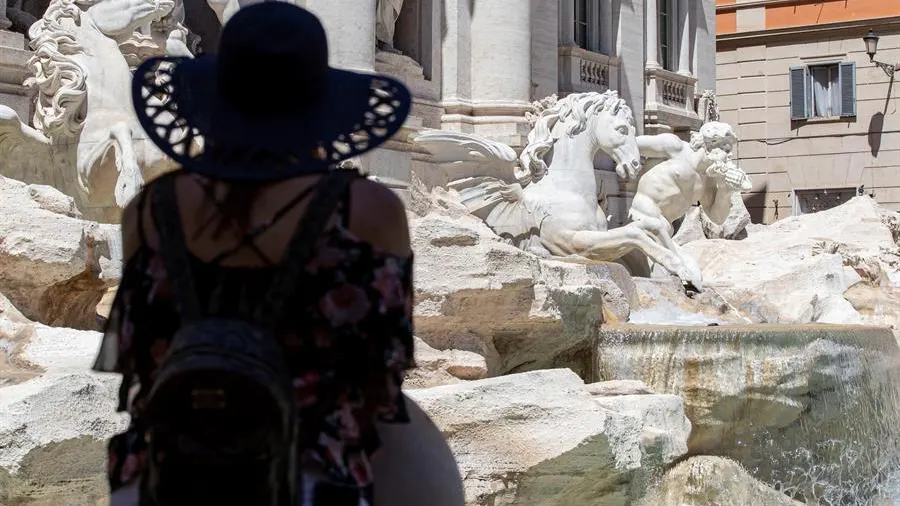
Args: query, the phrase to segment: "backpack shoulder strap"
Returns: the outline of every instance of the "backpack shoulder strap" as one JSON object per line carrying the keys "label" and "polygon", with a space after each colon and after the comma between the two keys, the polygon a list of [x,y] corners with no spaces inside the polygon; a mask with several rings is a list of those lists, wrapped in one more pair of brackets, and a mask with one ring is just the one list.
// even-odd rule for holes
{"label": "backpack shoulder strap", "polygon": [[152,193],[152,212],[159,239],[160,247],[158,253],[162,258],[169,280],[173,284],[175,300],[183,321],[191,321],[201,316],[200,307],[189,262],[186,243],[182,228],[175,186],[175,177],[171,175],[164,175],[155,182],[149,189]]}
{"label": "backpack shoulder strap", "polygon": [[296,281],[302,274],[311,257],[317,242],[338,205],[347,191],[351,182],[360,176],[356,170],[333,169],[321,178],[317,185],[316,191],[304,215],[289,244],[272,285],[267,293],[265,301],[257,307],[256,321],[262,324],[273,326],[277,325],[284,314],[284,305],[296,296]]}

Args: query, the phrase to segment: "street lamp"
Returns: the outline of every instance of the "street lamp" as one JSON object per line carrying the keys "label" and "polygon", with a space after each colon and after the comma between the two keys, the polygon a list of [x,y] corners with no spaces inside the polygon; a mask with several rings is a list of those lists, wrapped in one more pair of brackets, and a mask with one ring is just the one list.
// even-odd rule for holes
{"label": "street lamp", "polygon": [[874,58],[877,52],[879,37],[870,29],[867,35],[862,38],[866,46],[866,51],[870,58],[870,61],[880,68],[891,78],[893,78],[894,74],[900,66],[900,64],[896,65],[892,65],[876,61]]}

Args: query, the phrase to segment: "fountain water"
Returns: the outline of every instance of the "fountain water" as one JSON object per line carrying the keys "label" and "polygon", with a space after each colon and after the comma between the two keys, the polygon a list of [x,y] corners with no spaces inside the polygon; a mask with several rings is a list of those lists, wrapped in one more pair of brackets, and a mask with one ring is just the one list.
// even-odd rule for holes
{"label": "fountain water", "polygon": [[595,380],[640,379],[660,392],[682,395],[693,427],[689,443],[689,453],[720,455],[736,459],[758,479],[808,504],[828,506],[900,504],[900,349],[890,329],[878,327],[821,325],[771,325],[695,327],[621,325],[602,328],[595,356]]}

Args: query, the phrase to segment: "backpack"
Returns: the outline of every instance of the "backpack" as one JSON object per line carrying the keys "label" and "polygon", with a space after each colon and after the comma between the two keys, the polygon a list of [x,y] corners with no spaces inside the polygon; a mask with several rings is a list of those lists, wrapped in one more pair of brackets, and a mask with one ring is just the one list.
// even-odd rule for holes
{"label": "backpack", "polygon": [[316,242],[356,172],[338,169],[323,176],[299,228],[295,232],[263,304],[259,304],[252,321],[202,317],[190,271],[177,205],[173,176],[160,179],[153,189],[154,213],[160,238],[160,249],[181,315],[181,326],[174,334],[166,356],[151,387],[143,419],[147,427],[148,448],[141,488],[141,506],[196,506],[201,504],[255,506],[292,506],[297,503],[299,478],[297,444],[299,429],[293,398],[292,378],[274,330],[282,319],[285,304],[293,299],[297,276],[302,274]]}

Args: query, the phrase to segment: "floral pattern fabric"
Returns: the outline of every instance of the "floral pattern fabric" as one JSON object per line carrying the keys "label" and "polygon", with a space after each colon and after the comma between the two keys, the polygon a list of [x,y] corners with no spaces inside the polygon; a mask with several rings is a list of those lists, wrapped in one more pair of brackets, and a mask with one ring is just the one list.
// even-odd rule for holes
{"label": "floral pattern fabric", "polygon": [[[301,444],[301,459],[316,471],[297,477],[309,487],[311,481],[315,490],[333,490],[319,498],[306,492],[299,506],[327,505],[368,506],[373,504],[372,476],[368,457],[379,447],[375,421],[402,423],[409,422],[400,389],[405,370],[414,367],[412,335],[412,259],[380,254],[338,224],[324,233],[302,279],[298,279],[299,295],[285,331],[279,334],[293,378],[299,415],[311,437]],[[113,437],[109,445],[108,474],[112,492],[140,479],[147,451],[142,420],[146,397],[180,320],[171,297],[172,285],[150,239],[127,264],[107,325],[95,370],[123,374],[119,409],[131,413],[131,424],[126,432]],[[275,272],[274,268],[221,267],[191,259],[191,271],[207,316],[249,315],[254,302],[262,298]],[[348,498],[336,504],[334,497]]]}

